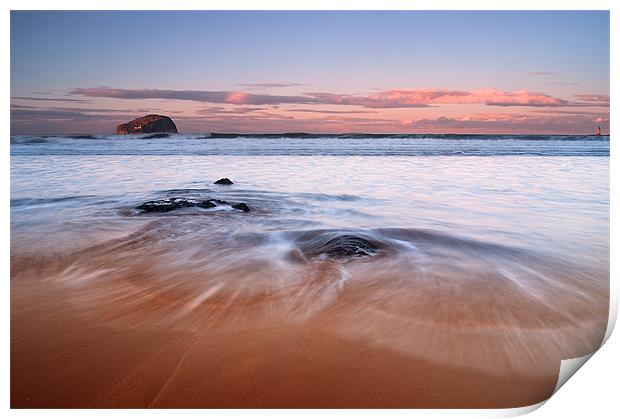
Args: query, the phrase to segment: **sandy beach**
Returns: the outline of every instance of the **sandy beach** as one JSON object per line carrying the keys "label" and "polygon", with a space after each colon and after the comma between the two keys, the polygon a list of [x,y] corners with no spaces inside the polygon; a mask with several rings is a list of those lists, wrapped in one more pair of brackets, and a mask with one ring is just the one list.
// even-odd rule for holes
{"label": "sandy beach", "polygon": [[430,407],[461,408],[518,407],[538,403],[551,395],[557,380],[559,363],[549,365],[535,377],[516,373],[495,375],[439,365],[378,347],[363,341],[347,340],[324,332],[320,327],[274,324],[267,328],[256,329],[248,325],[246,330],[228,333],[182,333],[169,330],[124,330],[90,318],[72,309],[66,292],[51,287],[29,283],[12,284],[11,408],[80,408],[101,407],[116,408],[173,407],[190,408],[317,407],[328,408],[375,407],[395,408]]}

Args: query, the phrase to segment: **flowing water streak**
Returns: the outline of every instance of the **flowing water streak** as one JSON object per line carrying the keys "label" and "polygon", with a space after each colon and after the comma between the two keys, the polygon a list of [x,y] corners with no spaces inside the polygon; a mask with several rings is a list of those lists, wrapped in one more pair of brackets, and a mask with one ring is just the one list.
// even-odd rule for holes
{"label": "flowing water streak", "polygon": [[[145,140],[98,136],[93,138],[12,137],[12,284],[35,279],[70,291],[69,304],[101,323],[124,329],[178,330],[198,335],[212,335],[247,329],[259,330],[281,322],[312,328],[436,362],[491,372],[522,371],[535,375],[540,365],[594,351],[605,332],[608,302],[608,142],[585,137],[422,138],[417,136],[376,138],[350,136],[330,138],[202,138],[187,136]],[[144,214],[134,208],[144,201],[174,196],[248,203],[253,210],[246,214],[223,205],[211,209],[185,208],[165,214]],[[215,186],[212,181],[225,175],[237,182],[232,186]],[[332,250],[344,242],[348,250]]]}

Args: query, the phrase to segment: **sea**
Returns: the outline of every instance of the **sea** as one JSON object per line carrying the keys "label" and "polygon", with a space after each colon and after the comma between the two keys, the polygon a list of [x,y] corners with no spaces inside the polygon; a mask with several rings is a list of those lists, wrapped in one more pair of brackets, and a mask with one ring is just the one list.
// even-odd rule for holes
{"label": "sea", "polygon": [[[12,309],[28,309],[29,293],[61,288],[67,305],[111,327],[221,334],[285,323],[302,329],[316,326],[327,333],[437,363],[488,371],[537,371],[537,365],[585,355],[600,346],[607,326],[609,303],[609,197],[610,141],[608,136],[508,135],[384,135],[362,134],[319,135],[293,133],[281,134],[11,135],[10,221]],[[164,207],[174,201],[188,204],[156,212],[138,208],[149,201]],[[220,178],[230,178],[232,185],[214,184]],[[237,203],[245,203],[250,212],[232,208]],[[209,208],[195,204],[206,201],[214,203]]]}

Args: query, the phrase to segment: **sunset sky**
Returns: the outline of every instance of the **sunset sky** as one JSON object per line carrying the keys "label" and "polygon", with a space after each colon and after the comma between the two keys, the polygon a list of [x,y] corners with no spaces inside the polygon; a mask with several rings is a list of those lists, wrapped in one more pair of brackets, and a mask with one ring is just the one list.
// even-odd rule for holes
{"label": "sunset sky", "polygon": [[290,132],[335,133],[339,132],[400,133],[593,133],[599,124],[606,134],[609,129],[609,12],[216,12],[11,12],[11,130],[12,134],[110,133],[118,124],[149,113],[169,114],[182,132]]}

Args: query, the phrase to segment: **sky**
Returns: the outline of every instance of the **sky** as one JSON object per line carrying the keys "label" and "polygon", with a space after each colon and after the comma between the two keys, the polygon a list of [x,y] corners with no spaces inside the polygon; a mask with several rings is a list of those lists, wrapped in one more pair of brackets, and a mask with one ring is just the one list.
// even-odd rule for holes
{"label": "sky", "polygon": [[116,125],[153,112],[172,117],[180,132],[280,133],[285,132],[333,133],[346,132],[390,133],[479,133],[592,134],[599,125],[606,134],[609,130],[609,13],[605,11],[515,11],[493,12],[471,11],[324,12],[114,11],[76,12],[58,11],[12,11],[11,16],[11,134],[90,134],[115,132]]}

